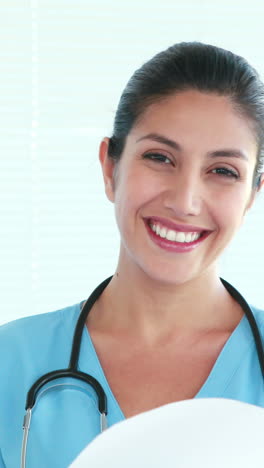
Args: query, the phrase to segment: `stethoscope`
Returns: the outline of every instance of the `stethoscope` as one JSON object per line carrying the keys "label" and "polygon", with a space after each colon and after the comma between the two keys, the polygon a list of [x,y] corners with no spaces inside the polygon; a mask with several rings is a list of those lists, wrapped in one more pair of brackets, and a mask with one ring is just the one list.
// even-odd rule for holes
{"label": "stethoscope", "polygon": [[[21,456],[21,468],[26,468],[26,458],[28,434],[30,428],[32,411],[36,403],[37,397],[39,397],[45,392],[61,384],[53,384],[46,389],[40,392],[43,386],[52,381],[62,378],[68,377],[83,381],[92,387],[97,395],[98,403],[98,408],[100,415],[100,432],[103,432],[107,427],[107,400],[105,392],[102,386],[95,378],[88,374],[82,372],[78,370],[78,365],[81,343],[82,335],[86,320],[89,313],[94,304],[111,280],[112,276],[102,282],[92,293],[84,305],[76,324],[74,332],[70,359],[68,368],[56,370],[45,374],[38,379],[31,387],[28,392],[25,409],[26,409],[23,424],[23,436]],[[230,294],[239,304],[242,308],[248,320],[254,339],[258,355],[259,362],[264,380],[264,351],[259,330],[254,316],[250,307],[242,295],[230,284],[226,281],[220,278],[226,289]]]}

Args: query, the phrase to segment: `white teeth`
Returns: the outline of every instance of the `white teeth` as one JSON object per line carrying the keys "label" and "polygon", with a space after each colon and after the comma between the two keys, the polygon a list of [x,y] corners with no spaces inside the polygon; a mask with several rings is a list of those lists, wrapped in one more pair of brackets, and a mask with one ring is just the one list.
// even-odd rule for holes
{"label": "white teeth", "polygon": [[181,242],[181,243],[185,242],[185,239],[186,237],[184,232],[177,232],[176,235],[176,240],[177,242]]}
{"label": "white teeth", "polygon": [[167,228],[158,224],[150,224],[151,229],[158,235],[163,238],[165,238],[168,240],[181,243],[188,243],[193,242],[199,238],[201,234],[201,232],[178,232]]}
{"label": "white teeth", "polygon": [[176,241],[177,232],[176,234],[176,232],[172,230],[168,230],[166,237],[168,240],[172,241]]}
{"label": "white teeth", "polygon": [[192,241],[194,241],[198,239],[200,235],[200,233],[192,233],[193,236]]}
{"label": "white teeth", "polygon": [[192,232],[191,234],[190,232],[186,234],[185,238],[185,242],[191,242],[192,240]]}
{"label": "white teeth", "polygon": [[161,236],[159,237],[165,238],[167,234],[167,229],[164,227],[162,227],[159,234]]}

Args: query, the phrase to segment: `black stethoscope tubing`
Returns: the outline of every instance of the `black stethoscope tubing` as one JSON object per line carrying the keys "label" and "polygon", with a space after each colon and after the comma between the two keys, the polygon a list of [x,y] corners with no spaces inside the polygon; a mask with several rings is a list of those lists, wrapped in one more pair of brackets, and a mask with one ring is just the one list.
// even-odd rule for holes
{"label": "black stethoscope tubing", "polygon": [[[68,368],[55,370],[47,373],[42,376],[32,385],[27,394],[26,405],[26,411],[23,422],[23,434],[21,452],[21,468],[26,468],[27,448],[28,438],[31,422],[32,411],[36,403],[37,397],[40,393],[41,388],[50,382],[58,379],[68,377],[82,381],[91,386],[94,390],[98,399],[98,408],[100,415],[100,422],[101,432],[107,428],[107,400],[105,392],[100,383],[92,376],[78,370],[78,362],[79,358],[82,334],[85,326],[86,319],[90,310],[105,288],[113,276],[111,276],[99,285],[90,296],[84,306],[80,314],[75,327],[72,345],[70,360]],[[59,386],[56,383],[53,387]]]}
{"label": "black stethoscope tubing", "polygon": [[[100,284],[97,287],[92,293],[86,302],[80,314],[75,327],[72,344],[70,360],[68,368],[57,370],[47,373],[38,379],[31,387],[27,395],[26,410],[32,409],[36,401],[37,395],[39,391],[44,385],[53,380],[63,377],[69,377],[81,380],[92,386],[96,393],[98,398],[98,408],[101,414],[107,414],[107,401],[105,392],[100,383],[95,378],[88,374],[82,372],[78,370],[78,364],[82,335],[87,317],[92,307],[103,291],[112,279],[112,275]],[[237,301],[242,308],[248,320],[254,339],[263,378],[264,380],[264,350],[259,330],[254,316],[250,307],[242,295],[229,283],[221,278],[220,278],[223,284],[232,297]]]}
{"label": "black stethoscope tubing", "polygon": [[102,386],[95,378],[88,374],[82,372],[78,370],[78,364],[82,335],[87,317],[92,307],[112,278],[111,276],[98,285],[89,297],[84,306],[80,314],[75,327],[72,344],[70,360],[68,368],[52,371],[41,376],[31,387],[27,394],[26,407],[26,411],[33,408],[35,404],[37,396],[41,388],[48,383],[56,379],[61,378],[68,377],[81,380],[85,382],[93,388],[96,393],[98,400],[98,408],[101,414],[107,414],[107,402],[106,395]]}
{"label": "black stethoscope tubing", "polygon": [[225,279],[220,278],[222,283],[230,294],[238,303],[241,307],[246,316],[250,326],[254,340],[257,351],[259,363],[261,369],[263,380],[264,378],[264,349],[261,337],[255,318],[251,309],[249,305],[243,296],[229,283]]}

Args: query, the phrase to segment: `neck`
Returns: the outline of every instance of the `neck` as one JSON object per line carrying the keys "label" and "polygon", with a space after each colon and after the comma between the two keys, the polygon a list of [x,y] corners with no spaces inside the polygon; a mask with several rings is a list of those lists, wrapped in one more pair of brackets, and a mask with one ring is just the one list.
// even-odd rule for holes
{"label": "neck", "polygon": [[226,290],[218,276],[215,268],[184,284],[162,284],[146,276],[143,271],[127,270],[123,272],[121,267],[116,272],[113,278],[99,299],[88,317],[88,326],[102,331],[111,330],[137,335],[147,339],[155,339],[175,332],[194,333],[215,330],[232,332],[243,315],[239,307]]}

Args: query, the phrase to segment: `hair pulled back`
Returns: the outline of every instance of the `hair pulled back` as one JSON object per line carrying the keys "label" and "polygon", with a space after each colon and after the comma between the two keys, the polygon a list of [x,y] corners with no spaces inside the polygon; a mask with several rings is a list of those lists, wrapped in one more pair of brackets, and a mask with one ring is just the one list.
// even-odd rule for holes
{"label": "hair pulled back", "polygon": [[229,97],[237,111],[252,122],[258,144],[258,151],[253,183],[254,187],[258,185],[264,164],[264,86],[257,72],[245,59],[226,50],[218,47],[197,42],[183,42],[174,45],[156,55],[134,73],[127,84],[121,96],[115,117],[113,133],[110,139],[108,155],[118,163],[125,145],[127,136],[149,105],[161,99],[173,94],[191,89]]}

